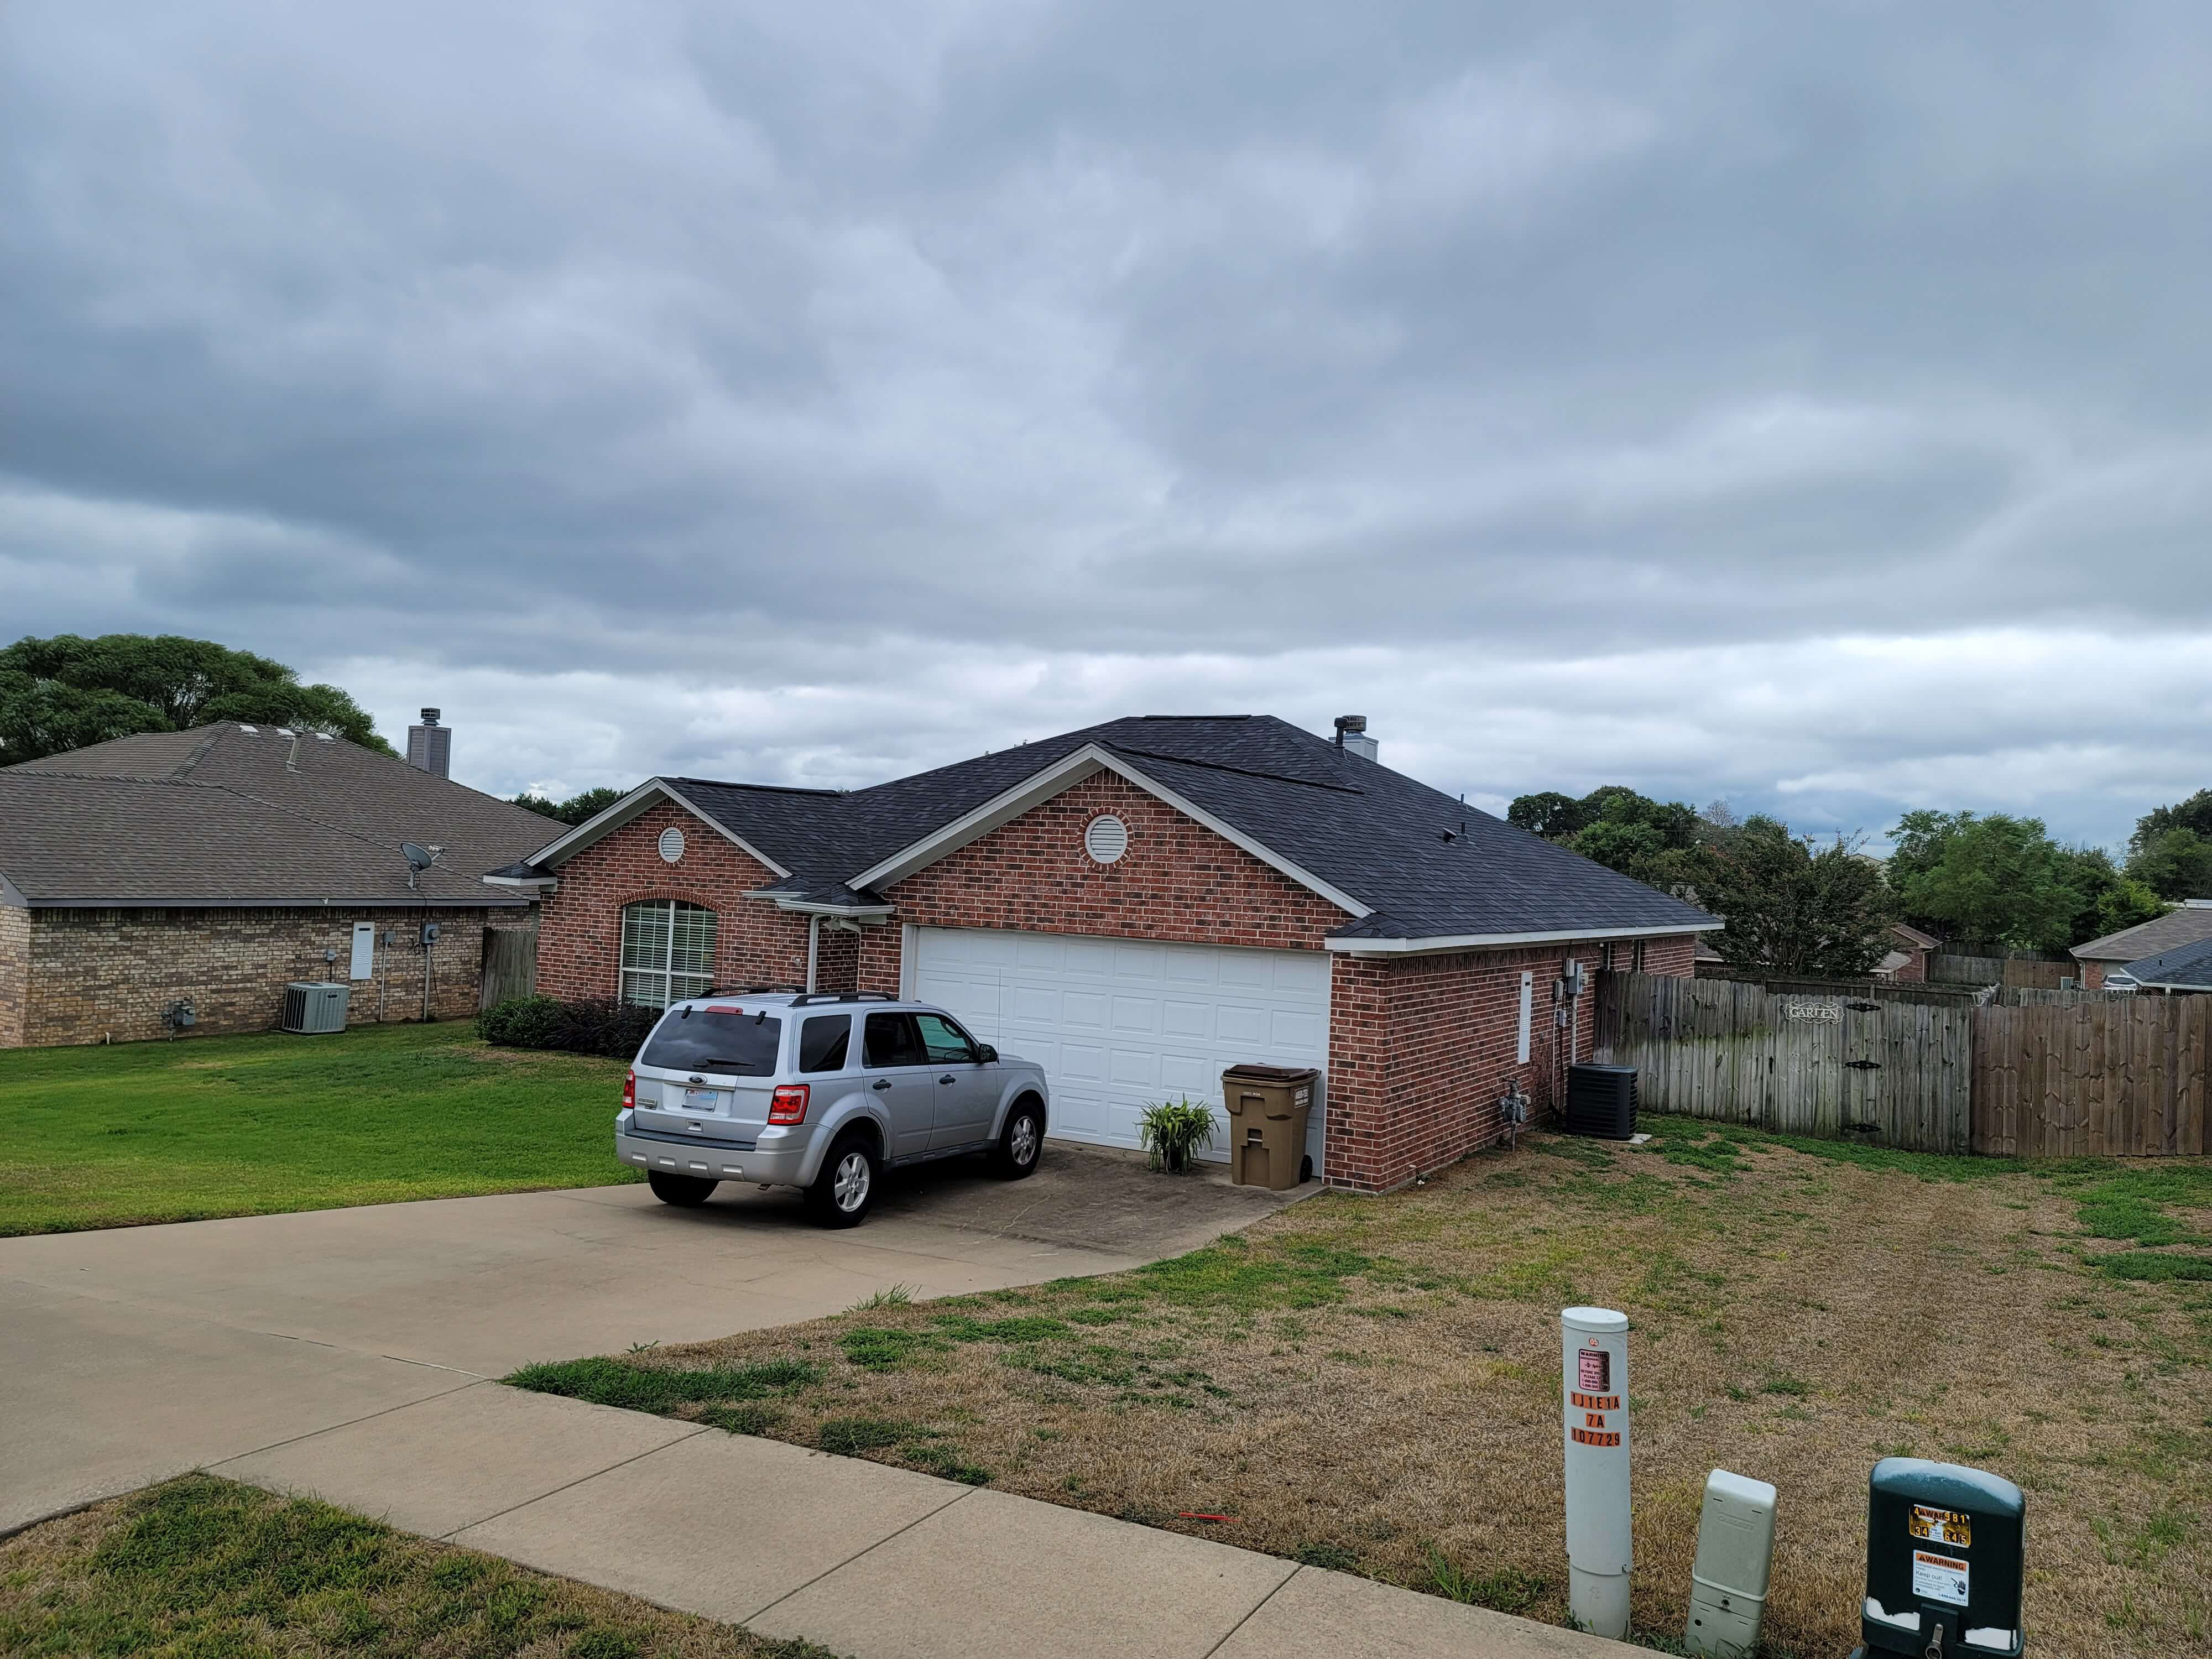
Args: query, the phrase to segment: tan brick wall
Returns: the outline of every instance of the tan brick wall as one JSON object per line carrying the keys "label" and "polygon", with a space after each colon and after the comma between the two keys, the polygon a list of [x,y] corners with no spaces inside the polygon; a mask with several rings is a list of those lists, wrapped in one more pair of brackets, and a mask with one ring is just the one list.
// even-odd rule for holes
{"label": "tan brick wall", "polygon": [[29,970],[31,913],[26,908],[0,905],[0,1049],[22,1045]]}
{"label": "tan brick wall", "polygon": [[189,998],[196,1006],[191,1036],[263,1031],[278,1025],[285,985],[295,980],[347,981],[354,923],[372,921],[379,930],[373,980],[352,983],[349,1024],[416,1020],[423,1007],[426,954],[416,942],[424,921],[438,923],[441,937],[427,954],[432,1014],[441,1019],[472,1018],[477,1013],[485,925],[526,926],[526,911],[442,906],[348,910],[335,907],[307,908],[35,909],[30,912],[28,991],[20,1041],[29,1047],[164,1037],[163,1012],[171,1003]]}
{"label": "tan brick wall", "polygon": [[[671,898],[706,906],[717,915],[715,971],[718,984],[805,982],[808,928],[805,918],[743,895],[776,882],[776,873],[738,848],[712,826],[679,807],[663,802],[557,867],[558,889],[544,902],[539,940],[536,988],[543,994],[567,998],[611,997],[618,994],[622,908],[639,900]],[[662,831],[672,826],[681,830],[686,843],[680,860],[672,865],[660,858],[657,845]],[[850,945],[832,945],[833,932],[823,930],[822,962],[849,957]],[[823,989],[850,989],[823,975],[817,981]]]}

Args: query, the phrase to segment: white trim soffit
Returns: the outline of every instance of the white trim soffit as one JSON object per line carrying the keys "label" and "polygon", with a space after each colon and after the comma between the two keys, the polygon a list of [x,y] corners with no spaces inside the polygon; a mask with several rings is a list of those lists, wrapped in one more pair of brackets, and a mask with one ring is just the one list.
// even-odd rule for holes
{"label": "white trim soffit", "polygon": [[1323,942],[1330,952],[1363,956],[1431,953],[1500,948],[1546,944],[1692,935],[1713,929],[1710,923],[1702,926],[1638,927],[1609,928],[1584,928],[1539,932],[1393,939],[1329,938]]}
{"label": "white trim soffit", "polygon": [[1358,919],[1372,914],[1372,908],[1308,872],[1249,836],[1152,779],[1123,758],[1095,744],[1090,744],[846,882],[852,888],[876,888],[893,884],[978,839],[1102,770],[1109,770]]}
{"label": "white trim soffit", "polygon": [[896,907],[890,904],[850,906],[802,900],[763,889],[746,891],[741,896],[773,902],[780,910],[803,915],[882,921],[895,914]]}
{"label": "white trim soffit", "polygon": [[549,893],[557,890],[558,878],[549,876],[520,878],[487,873],[479,878],[484,884],[496,886],[520,889],[528,889],[542,893]]}

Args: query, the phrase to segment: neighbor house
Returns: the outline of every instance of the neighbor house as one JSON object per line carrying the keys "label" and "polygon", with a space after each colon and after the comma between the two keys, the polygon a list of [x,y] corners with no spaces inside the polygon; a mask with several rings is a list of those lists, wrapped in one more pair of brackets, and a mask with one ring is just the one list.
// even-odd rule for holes
{"label": "neighbor house", "polygon": [[2122,973],[2126,982],[2137,991],[2166,994],[2212,993],[2212,938],[2173,948],[2150,957],[2128,963]]}
{"label": "neighbor house", "polygon": [[[1221,1069],[1243,1060],[1310,1066],[1323,1073],[1324,1103],[1308,1139],[1315,1169],[1338,1187],[1387,1190],[1488,1143],[1502,1127],[1500,1098],[1516,1084],[1541,1109],[1560,1099],[1565,1066],[1592,1055],[1595,969],[1610,964],[1687,976],[1704,912],[1488,816],[1382,765],[1356,717],[1326,739],[1267,716],[1121,719],[868,788],[843,793],[659,777],[488,880],[544,896],[537,981],[541,992],[656,1003],[708,988],[759,983],[909,994],[945,1006],[985,1040],[1047,1066],[1056,1136],[1133,1146],[1140,1110],[1152,1100],[1218,1100]],[[1583,970],[1583,994],[1567,994],[1569,966]]]}
{"label": "neighbor house", "polygon": [[2212,941],[2212,899],[2191,899],[2153,920],[2075,947],[2069,952],[2082,965],[2079,981],[2083,989],[2106,988],[2108,977],[2124,973],[2130,963],[2187,946]]}
{"label": "neighbor house", "polygon": [[1922,983],[1927,981],[1929,957],[1942,941],[1906,924],[1898,923],[1888,928],[1889,950],[1871,971],[1873,977],[1899,983]]}
{"label": "neighbor house", "polygon": [[[352,1024],[462,1016],[476,1012],[487,930],[530,926],[533,902],[527,890],[487,888],[480,873],[542,847],[559,824],[437,775],[438,749],[416,766],[334,738],[299,731],[224,723],[177,732],[137,735],[0,769],[0,1047],[124,1041],[173,1034],[261,1031],[278,1024],[289,981],[348,982]],[[405,841],[438,850],[436,863],[416,874],[400,849]]]}

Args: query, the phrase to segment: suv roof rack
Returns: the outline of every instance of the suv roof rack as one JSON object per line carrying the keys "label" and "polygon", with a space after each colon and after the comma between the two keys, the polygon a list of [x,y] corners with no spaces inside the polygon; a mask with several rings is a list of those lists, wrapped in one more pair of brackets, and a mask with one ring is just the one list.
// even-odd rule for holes
{"label": "suv roof rack", "polygon": [[806,993],[796,998],[792,1006],[795,1007],[823,1003],[853,1003],[868,1000],[895,1002],[903,1000],[892,994],[873,991],[840,994],[821,993]]}
{"label": "suv roof rack", "polygon": [[748,985],[714,985],[694,996],[782,994],[804,994],[804,987],[793,983],[757,983]]}

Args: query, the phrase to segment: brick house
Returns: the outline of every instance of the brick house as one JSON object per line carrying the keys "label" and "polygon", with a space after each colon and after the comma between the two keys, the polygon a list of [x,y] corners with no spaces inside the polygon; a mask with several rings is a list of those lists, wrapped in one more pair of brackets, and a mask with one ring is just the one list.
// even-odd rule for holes
{"label": "brick house", "polygon": [[[539,848],[560,824],[389,757],[317,733],[222,723],[178,732],[142,734],[0,769],[0,1048],[136,1040],[173,1034],[172,1011],[189,1001],[196,1034],[269,1030],[277,1024],[289,981],[343,980],[351,985],[349,1024],[466,1017],[477,1012],[487,931],[532,925],[535,903],[527,890],[486,888],[480,872]],[[403,840],[441,849],[441,860],[410,888]]]}
{"label": "brick house", "polygon": [[1893,924],[1888,932],[1892,948],[1872,971],[1872,976],[1898,983],[1923,983],[1927,981],[1929,956],[1941,946],[1941,939],[1903,923]]}
{"label": "brick house", "polygon": [[2199,945],[2212,944],[2212,899],[2190,899],[2151,921],[2073,947],[2070,953],[2081,964],[2080,984],[2084,990],[2106,988],[2108,976],[2132,987],[2130,963]]}
{"label": "brick house", "polygon": [[1500,1097],[1516,1081],[1542,1110],[1559,1100],[1567,1063],[1591,1056],[1594,999],[1557,995],[1568,962],[1688,975],[1696,933],[1715,920],[1679,901],[1514,828],[1381,765],[1362,723],[1347,718],[1333,742],[1265,716],[1122,719],[857,792],[806,791],[659,777],[494,879],[544,894],[538,985],[543,992],[659,1001],[717,986],[781,982],[823,991],[878,990],[937,1001],[994,1045],[1044,1063],[1052,1085],[1054,1136],[1133,1146],[1141,1106],[1165,1097],[1217,1101],[1222,1068],[1240,1060],[1315,1066],[1324,1078],[1308,1152],[1331,1185],[1386,1191],[1486,1144],[1501,1128]]}

